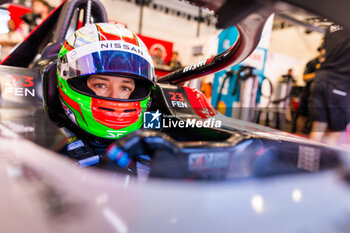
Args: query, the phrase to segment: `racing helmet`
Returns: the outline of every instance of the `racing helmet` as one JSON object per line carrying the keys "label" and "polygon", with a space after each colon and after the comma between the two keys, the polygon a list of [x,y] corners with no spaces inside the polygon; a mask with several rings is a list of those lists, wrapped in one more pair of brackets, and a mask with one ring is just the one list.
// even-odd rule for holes
{"label": "racing helmet", "polygon": [[[143,113],[149,107],[151,90],[154,89],[154,69],[153,62],[145,44],[132,32],[117,24],[98,23],[87,25],[81,28],[68,37],[64,43],[58,55],[57,70],[57,77],[60,100],[66,115],[76,126],[86,132],[99,138],[112,139],[117,139],[127,134],[140,128],[143,123]],[[115,77],[130,78],[134,80],[135,87],[128,99],[120,99],[97,95],[87,84],[88,80],[91,75],[101,75]]]}

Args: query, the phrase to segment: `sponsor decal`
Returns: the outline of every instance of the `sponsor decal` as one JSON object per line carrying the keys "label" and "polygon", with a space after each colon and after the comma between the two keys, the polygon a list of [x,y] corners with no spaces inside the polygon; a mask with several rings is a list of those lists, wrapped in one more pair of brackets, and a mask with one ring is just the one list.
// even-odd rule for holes
{"label": "sponsor decal", "polygon": [[119,49],[129,51],[131,51],[142,56],[144,55],[144,53],[139,47],[135,46],[135,45],[118,42],[105,42],[100,44],[101,48],[101,50],[108,49]]}
{"label": "sponsor decal", "polygon": [[[145,112],[144,115],[144,128],[147,129],[173,128],[220,128],[222,124],[223,123],[219,120],[214,119],[216,118],[210,118],[205,120],[201,119],[196,119],[191,115],[185,116],[187,115],[179,115],[175,116],[171,115],[162,115],[158,110],[155,112]],[[182,120],[185,119],[187,120]]]}
{"label": "sponsor decal", "polygon": [[112,138],[119,138],[123,136],[127,133],[127,131],[117,130],[107,130],[107,134],[108,133],[105,137]]}
{"label": "sponsor decal", "polygon": [[196,69],[209,63],[212,62],[214,57],[212,57],[206,60],[193,65],[188,66],[183,69],[183,73]]}
{"label": "sponsor decal", "polygon": [[190,71],[205,65],[206,63],[206,61],[201,61],[203,62],[200,62],[196,64],[188,66],[183,69],[183,73]]}
{"label": "sponsor decal", "polygon": [[68,118],[77,125],[78,125],[77,120],[76,122],[76,118],[72,110],[69,108],[68,107],[61,99],[60,97],[60,102],[61,102],[65,113]]}
{"label": "sponsor decal", "polygon": [[186,103],[182,93],[169,92],[168,94],[171,95],[170,101],[171,100],[172,107],[184,108],[188,108],[188,107],[187,103]]}
{"label": "sponsor decal", "polygon": [[99,41],[97,42],[88,44],[81,47],[76,48],[75,50],[71,51],[66,54],[68,60],[66,61],[70,64],[74,64],[75,60],[92,53],[92,52],[107,51],[113,50],[118,51],[126,51],[140,56],[147,60],[149,63],[153,62],[149,54],[142,48],[130,43],[121,41]]}
{"label": "sponsor decal", "polygon": [[171,101],[171,103],[173,107],[184,108],[188,108],[188,106],[186,102],[178,101]]}
{"label": "sponsor decal", "polygon": [[5,85],[4,95],[25,96],[29,96],[34,97],[36,96],[35,92],[34,83],[34,77],[28,76],[23,76],[9,75],[7,76],[8,80]]}

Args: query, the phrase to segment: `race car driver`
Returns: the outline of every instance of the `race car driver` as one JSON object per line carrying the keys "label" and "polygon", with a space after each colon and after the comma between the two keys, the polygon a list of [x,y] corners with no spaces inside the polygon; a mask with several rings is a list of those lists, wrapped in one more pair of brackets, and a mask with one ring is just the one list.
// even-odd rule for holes
{"label": "race car driver", "polygon": [[72,124],[64,129],[68,137],[67,151],[70,156],[79,161],[81,165],[90,165],[97,162],[92,157],[104,152],[108,144],[131,132],[138,130],[143,125],[143,113],[150,104],[150,95],[153,87],[154,71],[153,62],[144,43],[133,33],[120,25],[103,23],[85,25],[72,34],[64,43],[58,55],[57,72],[57,77],[60,100],[66,116]]}
{"label": "race car driver", "polygon": [[326,52],[325,57],[326,58],[320,70],[316,75],[311,87],[311,95],[310,102],[311,108],[309,111],[313,120],[312,129],[310,136],[311,139],[326,142],[330,144],[337,145],[340,141],[340,137],[350,121],[350,85],[349,81],[350,75],[350,34],[348,30],[339,25],[334,24],[329,27],[324,38],[324,47]]}

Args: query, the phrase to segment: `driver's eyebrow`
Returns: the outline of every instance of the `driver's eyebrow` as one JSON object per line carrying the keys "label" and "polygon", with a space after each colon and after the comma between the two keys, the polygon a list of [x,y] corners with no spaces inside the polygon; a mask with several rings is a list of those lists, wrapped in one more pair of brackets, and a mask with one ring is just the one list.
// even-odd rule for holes
{"label": "driver's eyebrow", "polygon": [[109,79],[103,77],[95,76],[96,77],[92,77],[92,79],[98,79],[106,81],[109,81]]}
{"label": "driver's eyebrow", "polygon": [[[110,81],[110,79],[98,76],[92,77],[94,79],[98,79],[106,81]],[[125,79],[121,81],[123,82],[121,83],[129,84],[133,84],[133,80],[129,79],[131,80]]]}
{"label": "driver's eyebrow", "polygon": [[134,82],[132,80],[128,80],[126,79],[121,82],[131,84]]}

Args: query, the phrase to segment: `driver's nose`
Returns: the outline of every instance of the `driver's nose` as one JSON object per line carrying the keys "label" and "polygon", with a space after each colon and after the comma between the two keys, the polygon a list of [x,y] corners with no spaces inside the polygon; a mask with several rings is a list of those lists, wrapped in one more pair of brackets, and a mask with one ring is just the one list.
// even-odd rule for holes
{"label": "driver's nose", "polygon": [[129,93],[125,91],[124,92],[120,85],[116,84],[112,87],[110,94],[109,92],[109,98],[120,99],[129,99],[130,93]]}
{"label": "driver's nose", "polygon": [[118,88],[113,87],[111,91],[112,92],[110,92],[108,97],[111,98],[117,99],[121,99],[121,96],[117,89]]}

